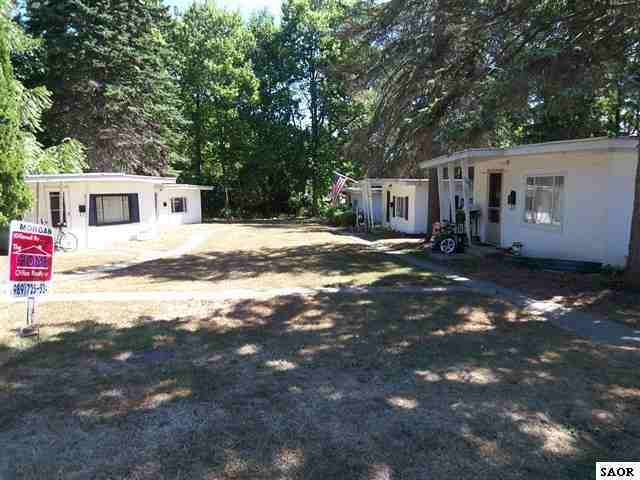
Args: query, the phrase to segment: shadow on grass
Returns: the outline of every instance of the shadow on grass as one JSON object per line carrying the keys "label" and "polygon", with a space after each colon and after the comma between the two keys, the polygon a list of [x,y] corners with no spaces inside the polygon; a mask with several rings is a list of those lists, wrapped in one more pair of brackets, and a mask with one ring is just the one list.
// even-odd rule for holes
{"label": "shadow on grass", "polygon": [[57,335],[17,355],[0,370],[0,442],[3,446],[0,476],[10,478],[86,477],[91,478],[436,478],[586,478],[592,474],[596,458],[634,459],[640,454],[638,414],[640,387],[636,353],[600,347],[569,337],[534,319],[524,321],[509,305],[482,297],[452,296],[424,299],[406,295],[351,296],[323,295],[308,298],[288,297],[269,302],[248,301],[208,306],[204,313],[173,318],[141,316],[123,329],[109,324],[109,314],[79,322],[56,323]]}
{"label": "shadow on grass", "polygon": [[[408,276],[413,275],[421,281],[426,280],[429,275],[421,269],[413,268],[380,253],[372,251],[360,245],[323,243],[312,245],[298,245],[289,247],[249,250],[221,251],[211,251],[174,258],[166,258],[140,263],[124,269],[102,274],[100,279],[115,279],[129,277],[147,278],[158,282],[173,281],[202,281],[215,283],[224,281],[265,277],[270,275],[285,274],[292,274],[290,286],[296,286],[295,275],[313,274],[319,277],[365,275],[374,279],[396,269],[400,268],[408,270]],[[267,288],[271,286],[267,281],[259,287]]]}

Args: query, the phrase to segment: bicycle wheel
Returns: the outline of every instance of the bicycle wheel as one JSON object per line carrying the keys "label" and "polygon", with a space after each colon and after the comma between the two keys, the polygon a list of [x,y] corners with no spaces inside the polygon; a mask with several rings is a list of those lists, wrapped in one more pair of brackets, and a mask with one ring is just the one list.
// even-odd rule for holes
{"label": "bicycle wheel", "polygon": [[78,245],[78,241],[77,237],[73,234],[69,232],[64,232],[61,236],[59,241],[59,245],[62,250],[66,252],[73,251],[77,249]]}
{"label": "bicycle wheel", "polygon": [[442,253],[449,255],[453,254],[456,250],[457,246],[457,244],[456,240],[452,237],[447,237],[440,242],[440,249]]}

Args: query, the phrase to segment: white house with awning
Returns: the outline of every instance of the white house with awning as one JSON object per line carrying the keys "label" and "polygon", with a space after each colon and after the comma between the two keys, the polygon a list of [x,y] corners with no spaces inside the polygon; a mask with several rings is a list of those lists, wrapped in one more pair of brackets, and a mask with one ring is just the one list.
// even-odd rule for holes
{"label": "white house with awning", "polygon": [[78,239],[79,247],[102,248],[119,241],[154,236],[162,226],[202,222],[201,191],[212,189],[210,187],[177,183],[175,177],[164,177],[133,175],[118,173],[82,173],[76,174],[27,175],[26,182],[32,193],[33,205],[23,219],[36,223],[46,223],[56,229],[63,223]]}
{"label": "white house with awning", "polygon": [[621,267],[625,265],[628,253],[635,188],[635,178],[638,156],[638,137],[601,137],[515,146],[508,148],[483,148],[466,150],[424,161],[419,165],[424,169],[437,168],[438,175],[441,221],[455,221],[455,211],[464,211],[468,232],[472,232],[473,212],[478,214],[478,237],[483,242],[505,248],[522,242],[524,255],[530,256],[594,262]]}
{"label": "white house with awning", "polygon": [[352,207],[355,211],[362,210],[366,220],[369,224],[408,234],[422,234],[427,232],[429,222],[428,215],[429,211],[428,204],[429,179],[399,178],[365,178],[344,190],[349,196]]}

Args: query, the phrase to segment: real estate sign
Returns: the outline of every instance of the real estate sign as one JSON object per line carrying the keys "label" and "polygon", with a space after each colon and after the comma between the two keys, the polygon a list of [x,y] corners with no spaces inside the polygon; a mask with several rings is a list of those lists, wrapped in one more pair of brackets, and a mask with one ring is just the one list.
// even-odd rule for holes
{"label": "real estate sign", "polygon": [[29,223],[21,221],[12,221],[10,225],[9,252],[9,295],[15,297],[29,298],[44,295],[50,291],[53,269],[54,239],[52,230],[49,226]]}

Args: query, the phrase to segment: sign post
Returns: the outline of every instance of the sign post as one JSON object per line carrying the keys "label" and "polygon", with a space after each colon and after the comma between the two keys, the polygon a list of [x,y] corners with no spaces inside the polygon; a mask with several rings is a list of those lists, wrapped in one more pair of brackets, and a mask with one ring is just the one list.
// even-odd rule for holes
{"label": "sign post", "polygon": [[21,330],[21,335],[26,336],[37,335],[37,329],[34,322],[35,304],[36,297],[48,294],[51,288],[53,267],[54,242],[52,229],[46,225],[42,225],[19,221],[12,221],[10,225],[9,252],[9,295],[18,298],[25,298],[27,302],[27,318],[26,327]]}

